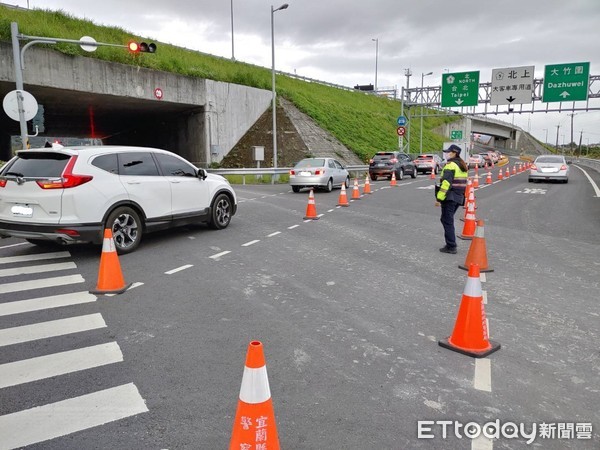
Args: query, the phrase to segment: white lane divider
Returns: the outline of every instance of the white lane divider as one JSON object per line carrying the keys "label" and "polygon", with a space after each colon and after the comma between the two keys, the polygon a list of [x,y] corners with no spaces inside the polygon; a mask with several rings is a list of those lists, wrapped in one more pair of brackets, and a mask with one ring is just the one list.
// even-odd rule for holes
{"label": "white lane divider", "polygon": [[127,384],[85,395],[5,415],[0,417],[0,435],[2,443],[2,448],[17,448],[48,440],[149,411],[134,383]]}
{"label": "white lane divider", "polygon": [[101,314],[97,313],[88,315],[50,321],[23,326],[9,328],[0,330],[0,347],[10,345],[69,334],[97,329],[106,327],[106,324]]}
{"label": "white lane divider", "polygon": [[193,265],[189,264],[187,264],[171,270],[163,273],[170,275],[187,269],[191,267],[193,267]]}
{"label": "white lane divider", "polygon": [[486,304],[487,304],[487,292],[486,290],[482,290],[483,303]]}
{"label": "white lane divider", "polygon": [[[0,264],[4,264],[22,262],[44,260],[49,259],[66,258],[71,256],[69,251],[65,251],[61,252],[53,252],[37,254],[24,255],[8,257],[0,257]],[[14,245],[19,245],[18,243]],[[6,246],[2,248],[7,248]]]}
{"label": "white lane divider", "polygon": [[600,190],[597,185],[587,172],[584,169],[577,165],[574,165],[574,167],[576,167],[583,172],[592,186],[596,195],[596,198],[600,198]]}
{"label": "white lane divider", "polygon": [[491,360],[486,358],[479,358],[475,360],[474,388],[482,391],[491,392]]}
{"label": "white lane divider", "polygon": [[74,262],[67,262],[63,263],[47,264],[41,265],[21,267],[6,269],[0,269],[0,277],[5,277],[32,274],[49,272],[56,271],[73,269],[78,268]]}
{"label": "white lane divider", "polygon": [[220,258],[220,257],[225,255],[231,253],[231,251],[225,251],[218,253],[209,257],[210,258],[216,260]]}
{"label": "white lane divider", "polygon": [[0,365],[0,388],[5,388],[65,374],[84,370],[123,361],[123,355],[116,341],[108,343],[47,355]]}
{"label": "white lane divider", "polygon": [[0,247],[0,251],[2,249],[14,247],[18,246],[27,245],[31,245],[27,242],[23,242],[21,243],[13,244]]}
{"label": "white lane divider", "polygon": [[4,316],[42,310],[92,302],[96,301],[96,296],[86,291],[78,292],[60,295],[37,298],[19,301],[8,302],[0,304],[0,316]]}
{"label": "white lane divider", "polygon": [[247,247],[255,244],[261,241],[259,240],[253,240],[248,242],[247,242],[241,245],[243,247]]}
{"label": "white lane divider", "polygon": [[293,225],[287,228],[291,230],[292,229],[299,227],[299,225],[295,224],[297,225]]}
{"label": "white lane divider", "polygon": [[274,232],[266,236],[269,237],[273,237],[279,234],[281,234],[281,232],[280,231]]}
{"label": "white lane divider", "polygon": [[62,286],[71,284],[82,283],[85,281],[81,275],[73,275],[69,276],[66,276],[34,280],[0,284],[0,294],[36,289],[46,288],[58,286]]}

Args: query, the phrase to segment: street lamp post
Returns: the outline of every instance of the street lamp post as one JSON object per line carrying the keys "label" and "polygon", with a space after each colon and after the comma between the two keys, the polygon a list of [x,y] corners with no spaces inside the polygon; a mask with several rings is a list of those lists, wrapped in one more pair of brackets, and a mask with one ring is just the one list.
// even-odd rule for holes
{"label": "street lamp post", "polygon": [[378,79],[378,38],[371,39],[376,43],[376,50],[375,69],[375,82],[374,87],[375,93],[377,93],[378,85],[377,81]]}
{"label": "street lamp post", "polygon": [[275,76],[275,55],[274,32],[274,13],[280,10],[287,9],[289,5],[286,3],[275,9],[271,6],[271,27],[272,49],[272,123],[273,131],[272,129],[273,141],[273,166],[275,170],[278,166],[277,161],[277,143],[276,120],[276,99]]}
{"label": "street lamp post", "polygon": [[231,6],[231,37],[232,55],[231,59],[235,61],[234,50],[234,17],[233,0],[231,0],[230,4]]}
{"label": "street lamp post", "polygon": [[[423,112],[424,114],[423,106],[421,106],[420,128],[420,153],[424,152],[423,151],[422,138],[423,140]],[[422,73],[421,86],[421,92],[422,102],[423,104],[424,97],[423,90],[424,82],[424,78],[425,76],[429,76],[433,74],[433,72],[430,72],[426,73]]]}
{"label": "street lamp post", "polygon": [[547,146],[548,142],[548,129],[544,129],[542,130],[546,132],[545,139],[545,143]]}

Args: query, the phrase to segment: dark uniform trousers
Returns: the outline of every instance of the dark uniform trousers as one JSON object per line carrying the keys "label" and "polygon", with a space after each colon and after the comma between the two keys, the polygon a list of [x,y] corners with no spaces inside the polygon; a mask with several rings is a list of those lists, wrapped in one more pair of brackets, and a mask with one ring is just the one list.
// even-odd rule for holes
{"label": "dark uniform trousers", "polygon": [[441,202],[441,208],[442,212],[440,220],[444,228],[444,234],[447,248],[454,249],[457,247],[455,233],[454,217],[457,210],[461,205],[453,200],[446,200]]}

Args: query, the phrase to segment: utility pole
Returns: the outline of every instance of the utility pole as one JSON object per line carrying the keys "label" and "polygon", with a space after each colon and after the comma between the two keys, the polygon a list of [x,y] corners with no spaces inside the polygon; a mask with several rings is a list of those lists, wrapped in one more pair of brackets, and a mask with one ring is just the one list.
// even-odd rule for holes
{"label": "utility pole", "polygon": [[580,130],[580,137],[578,151],[578,156],[582,156],[581,155],[582,138],[583,130]]}
{"label": "utility pole", "polygon": [[557,130],[556,141],[556,150],[558,153],[559,145],[559,134],[560,124],[556,126]]}
{"label": "utility pole", "polygon": [[570,113],[572,114],[568,114],[571,118],[571,135],[570,146],[571,154],[575,153],[574,152],[573,146],[574,142],[573,131],[573,120],[575,115],[577,114],[573,113]]}
{"label": "utility pole", "polygon": [[[408,69],[405,69],[405,75],[407,80],[406,83],[406,87],[407,91],[409,89],[410,81],[410,76],[412,76],[412,72],[411,72],[410,68],[406,68]],[[408,93],[408,98],[410,104],[410,93]]]}

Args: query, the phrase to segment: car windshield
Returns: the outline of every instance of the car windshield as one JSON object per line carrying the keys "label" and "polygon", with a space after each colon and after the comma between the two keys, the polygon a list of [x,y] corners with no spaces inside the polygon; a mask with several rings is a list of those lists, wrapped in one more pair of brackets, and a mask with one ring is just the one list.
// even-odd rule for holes
{"label": "car windshield", "polygon": [[394,158],[394,154],[392,153],[378,153],[372,158],[375,160],[388,160]]}
{"label": "car windshield", "polygon": [[325,159],[321,158],[312,158],[308,159],[305,159],[298,162],[295,167],[298,168],[319,167],[323,167],[325,164]]}
{"label": "car windshield", "polygon": [[563,158],[560,156],[542,156],[537,158],[536,162],[539,163],[556,163],[561,164],[559,163],[564,163]]}

